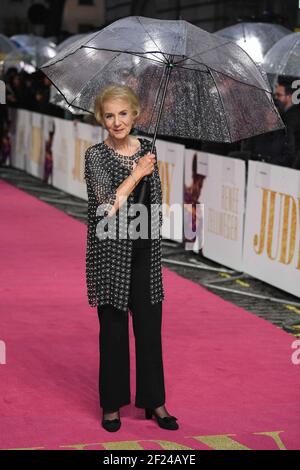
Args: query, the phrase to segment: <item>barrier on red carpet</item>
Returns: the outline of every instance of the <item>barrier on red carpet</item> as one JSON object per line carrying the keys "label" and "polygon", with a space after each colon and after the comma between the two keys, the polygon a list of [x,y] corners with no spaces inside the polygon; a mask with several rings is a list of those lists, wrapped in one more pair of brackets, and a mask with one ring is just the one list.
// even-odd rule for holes
{"label": "barrier on red carpet", "polygon": [[[299,296],[300,266],[299,230],[300,220],[300,171],[257,162],[249,162],[249,173],[247,187],[245,163],[241,160],[187,149],[182,145],[157,139],[156,145],[159,159],[158,163],[163,193],[163,219],[162,236],[171,240],[184,241],[183,226],[186,215],[183,210],[185,205],[198,203],[205,210],[199,214],[204,220],[204,245],[199,234],[192,241],[192,247],[197,251],[203,246],[204,256],[233,269],[246,272],[268,283]],[[55,118],[24,110],[10,110],[12,148],[11,163],[17,168],[23,169],[60,189],[87,200],[86,187],[84,179],[84,153],[88,147],[102,140],[105,136],[105,132],[101,127]],[[176,223],[172,224],[173,215],[177,214]]]}
{"label": "barrier on red carpet", "polygon": [[300,171],[259,162],[249,161],[245,229],[243,258],[245,271],[257,278],[297,296],[300,296]]}
{"label": "barrier on red carpet", "polygon": [[185,202],[191,201],[204,203],[204,232],[203,255],[208,258],[239,271],[243,269],[243,261],[242,257],[244,222],[245,196],[245,165],[243,161],[228,157],[191,150],[186,150],[185,155]]}

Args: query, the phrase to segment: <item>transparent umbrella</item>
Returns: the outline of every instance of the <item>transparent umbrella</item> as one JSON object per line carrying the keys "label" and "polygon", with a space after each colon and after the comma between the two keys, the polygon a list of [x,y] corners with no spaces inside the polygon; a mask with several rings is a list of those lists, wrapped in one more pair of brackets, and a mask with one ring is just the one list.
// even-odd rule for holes
{"label": "transparent umbrella", "polygon": [[5,55],[17,49],[17,47],[11,39],[2,34],[0,34],[0,55]]}
{"label": "transparent umbrella", "polygon": [[231,26],[227,27],[216,32],[216,34],[231,40],[245,50],[256,63],[261,64],[263,61],[265,55],[274,44],[282,38],[290,33],[291,31],[281,25],[268,23],[258,23],[242,22]]}
{"label": "transparent umbrella", "polygon": [[51,39],[49,39],[39,36],[32,34],[22,34],[18,35],[14,35],[9,38],[17,45],[25,48],[32,47],[36,47],[37,45],[48,46],[49,46],[55,49],[56,45]]}
{"label": "transparent umbrella", "polygon": [[[89,114],[89,112],[72,106],[68,104],[64,97],[56,87],[53,84],[50,89],[50,102],[74,114],[79,115],[85,115]],[[57,54],[66,49],[71,45],[75,44],[76,41],[80,41],[79,44],[80,46],[83,38],[89,39],[95,33],[87,33],[83,34],[75,34],[63,41],[57,46],[56,50]]]}
{"label": "transparent umbrella", "polygon": [[30,53],[26,49],[19,48],[7,54],[3,60],[3,71],[5,72],[11,67],[15,68],[19,71],[23,70],[29,73],[34,73],[36,70],[36,66],[33,62],[33,59]]}
{"label": "transparent umbrella", "polygon": [[25,51],[30,56],[30,60],[32,65],[37,68],[47,61],[52,58],[56,55],[56,45],[50,40],[39,36],[31,35],[15,35],[10,38],[23,52]]}
{"label": "transparent umbrella", "polygon": [[239,46],[225,39],[207,32],[183,20],[161,20],[134,16],[119,20],[62,51],[53,59],[44,64],[41,69],[48,77],[65,98],[68,104],[92,113],[95,97],[103,86],[113,83],[129,85],[141,99],[142,112],[136,126],[137,130],[155,135],[152,144],[153,149],[158,129],[160,134],[221,142],[232,142],[266,132],[285,127],[273,102],[270,88],[254,62]]}
{"label": "transparent umbrella", "polygon": [[69,37],[60,43],[56,46],[56,52],[58,53],[65,48],[66,48],[76,41],[80,39],[82,39],[88,35],[86,34],[76,34]]}
{"label": "transparent umbrella", "polygon": [[265,57],[263,65],[265,71],[272,77],[271,82],[274,86],[279,76],[288,76],[298,78],[300,78],[300,32],[296,33],[292,33],[286,36],[276,43],[269,51]]}
{"label": "transparent umbrella", "polygon": [[0,75],[2,78],[5,71],[4,66],[4,61],[7,55],[8,54],[12,52],[17,50],[17,46],[9,38],[2,34],[0,34]]}
{"label": "transparent umbrella", "polygon": [[68,104],[64,98],[64,96],[53,86],[55,85],[51,85],[50,90],[50,103],[51,103],[75,115],[89,115],[91,114],[87,111],[81,110],[83,109],[76,108]]}

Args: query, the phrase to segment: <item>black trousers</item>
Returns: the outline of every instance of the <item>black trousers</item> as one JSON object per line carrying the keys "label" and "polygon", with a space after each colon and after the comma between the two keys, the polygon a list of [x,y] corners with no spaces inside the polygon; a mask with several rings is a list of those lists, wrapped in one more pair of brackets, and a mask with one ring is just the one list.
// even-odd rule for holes
{"label": "black trousers", "polygon": [[[147,407],[153,408],[163,405],[165,401],[165,393],[161,335],[162,313],[162,302],[152,305],[150,301],[150,246],[145,246],[134,241],[133,246],[131,276],[129,307],[132,314],[133,329],[135,338],[136,382],[135,406],[141,408]],[[99,377],[99,386],[100,406],[106,411],[114,411],[131,402],[130,393],[130,361],[129,346],[128,313],[107,304],[97,307],[100,326],[99,341],[100,362]]]}

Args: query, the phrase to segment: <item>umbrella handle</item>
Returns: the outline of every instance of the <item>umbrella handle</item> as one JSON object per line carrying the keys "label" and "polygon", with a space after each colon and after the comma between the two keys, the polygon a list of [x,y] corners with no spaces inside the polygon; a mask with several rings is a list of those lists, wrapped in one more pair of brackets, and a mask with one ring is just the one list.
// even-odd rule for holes
{"label": "umbrella handle", "polygon": [[[140,182],[141,188],[139,194],[138,193],[137,203],[141,204],[145,204],[145,203],[147,199],[148,192],[150,189],[149,187],[150,183],[150,179],[151,175],[147,175],[143,177]],[[150,153],[152,154],[154,150],[156,138],[156,135],[155,135],[152,141]]]}
{"label": "umbrella handle", "polygon": [[140,204],[144,204],[146,200],[147,192],[149,181],[149,180],[148,176],[147,176],[143,178],[141,182],[141,187],[137,202]]}
{"label": "umbrella handle", "polygon": [[[152,142],[151,149],[150,153],[153,153],[154,148],[158,130],[164,104],[167,90],[173,65],[173,56],[169,56],[169,63],[167,67],[165,67],[164,72],[162,79],[161,86],[164,80],[164,83],[162,89],[162,96],[159,107],[157,119],[154,132],[154,136]],[[149,182],[149,176],[145,176],[141,181],[141,189],[138,198],[138,203],[144,204],[146,200],[147,192],[149,189],[150,180]],[[158,100],[158,95],[157,98]]]}
{"label": "umbrella handle", "polygon": [[[149,189],[150,179],[150,175],[146,175],[140,180],[141,187],[140,191],[138,195],[137,203],[141,204],[145,204],[147,196],[147,193]],[[154,148],[156,139],[156,135],[155,135],[152,141],[150,153],[153,153]]]}

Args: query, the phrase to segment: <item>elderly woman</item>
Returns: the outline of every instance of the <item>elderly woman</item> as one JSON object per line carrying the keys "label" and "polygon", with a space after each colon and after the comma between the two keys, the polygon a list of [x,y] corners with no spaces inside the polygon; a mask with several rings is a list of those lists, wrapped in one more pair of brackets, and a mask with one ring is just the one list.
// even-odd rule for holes
{"label": "elderly woman", "polygon": [[[154,154],[150,154],[151,142],[143,138],[135,138],[130,133],[140,112],[139,99],[130,87],[110,85],[102,89],[95,102],[95,116],[97,121],[106,128],[108,134],[104,141],[88,148],[85,155],[85,175],[88,197],[88,221],[86,267],[88,299],[90,306],[97,307],[100,326],[99,342],[100,356],[99,386],[100,406],[103,410],[102,425],[107,431],[117,431],[121,425],[119,408],[130,403],[130,368],[128,322],[128,309],[132,318],[135,340],[136,362],[136,386],[135,407],[145,408],[145,417],[150,420],[153,415],[161,428],[173,430],[178,429],[177,418],[168,413],[165,406],[165,393],[161,338],[162,306],[164,295],[162,280],[161,252],[162,196],[155,149]],[[144,176],[148,176],[146,196],[142,204],[136,205]],[[142,217],[134,217],[136,208]]]}

